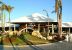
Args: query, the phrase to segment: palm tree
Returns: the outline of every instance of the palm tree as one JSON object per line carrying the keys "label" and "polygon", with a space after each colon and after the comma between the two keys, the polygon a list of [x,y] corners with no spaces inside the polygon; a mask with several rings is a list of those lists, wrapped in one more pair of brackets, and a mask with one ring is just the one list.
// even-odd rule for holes
{"label": "palm tree", "polygon": [[10,25],[10,14],[13,8],[13,6],[12,8],[9,4],[6,9],[8,11],[9,15],[9,32],[11,30]]}
{"label": "palm tree", "polygon": [[8,11],[9,13],[9,31],[10,29],[10,13],[13,8],[13,6],[12,8],[9,4],[8,6],[2,2],[0,0],[0,4],[2,4],[2,7],[1,5],[0,9],[2,13],[1,19],[2,25],[2,29],[4,32],[4,27],[5,21],[4,10]]}
{"label": "palm tree", "polygon": [[62,0],[55,0],[55,11],[57,14],[58,27],[58,32],[61,38],[62,34]]}
{"label": "palm tree", "polygon": [[4,10],[6,10],[7,5],[6,5],[3,3],[1,7],[2,15],[1,19],[2,23],[2,30],[4,33],[5,29],[5,17]]}
{"label": "palm tree", "polygon": [[[2,22],[2,7],[0,6],[0,18],[0,22]],[[2,4],[2,2],[0,0],[0,4],[1,6]],[[1,23],[0,23],[1,26],[3,24]]]}
{"label": "palm tree", "polygon": [[1,2],[0,0],[0,4],[3,4],[2,0]]}

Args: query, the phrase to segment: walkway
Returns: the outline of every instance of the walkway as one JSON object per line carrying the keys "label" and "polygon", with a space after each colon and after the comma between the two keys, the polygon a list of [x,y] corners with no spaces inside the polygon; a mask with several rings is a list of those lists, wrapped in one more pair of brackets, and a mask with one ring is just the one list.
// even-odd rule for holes
{"label": "walkway", "polygon": [[33,46],[31,45],[23,47],[16,47],[18,46],[14,47],[6,47],[0,46],[0,50],[72,50],[72,43],[64,42],[55,42],[57,43],[53,43],[41,45],[38,45],[34,46],[36,45]]}

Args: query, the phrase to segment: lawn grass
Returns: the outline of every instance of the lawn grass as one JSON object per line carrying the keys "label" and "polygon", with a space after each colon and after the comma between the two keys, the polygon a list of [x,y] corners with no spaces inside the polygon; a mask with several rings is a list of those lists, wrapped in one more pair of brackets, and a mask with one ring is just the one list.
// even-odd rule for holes
{"label": "lawn grass", "polygon": [[23,34],[23,38],[26,39],[24,40],[33,44],[43,44],[48,43],[48,41],[43,39],[41,39],[37,37],[31,35],[27,33],[25,34]]}
{"label": "lawn grass", "polygon": [[47,40],[42,39],[35,36],[33,36],[29,34],[25,34],[24,36],[25,36],[27,40],[34,41],[38,41],[47,42]]}

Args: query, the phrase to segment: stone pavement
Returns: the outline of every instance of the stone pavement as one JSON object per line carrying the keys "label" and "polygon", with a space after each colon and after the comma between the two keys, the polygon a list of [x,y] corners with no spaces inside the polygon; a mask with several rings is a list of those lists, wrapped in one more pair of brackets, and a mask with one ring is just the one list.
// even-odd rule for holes
{"label": "stone pavement", "polygon": [[32,45],[20,47],[18,46],[12,47],[0,46],[0,50],[72,50],[72,43],[68,42],[55,42],[57,43],[53,43],[41,45]]}

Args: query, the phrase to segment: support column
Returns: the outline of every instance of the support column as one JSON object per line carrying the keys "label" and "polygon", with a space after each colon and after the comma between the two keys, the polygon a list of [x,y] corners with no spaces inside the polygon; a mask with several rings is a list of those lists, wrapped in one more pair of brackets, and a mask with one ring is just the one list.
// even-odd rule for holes
{"label": "support column", "polygon": [[54,34],[54,25],[52,23],[52,34]]}
{"label": "support column", "polygon": [[70,26],[69,28],[68,39],[69,43],[70,41]]}
{"label": "support column", "polygon": [[48,31],[47,35],[48,37],[50,32],[49,27],[49,21],[48,24]]}
{"label": "support column", "polygon": [[43,28],[44,31],[42,32],[46,33],[45,28]]}
{"label": "support column", "polygon": [[14,23],[14,32],[16,30],[15,25]]}
{"label": "support column", "polygon": [[70,33],[70,27],[69,29],[69,35]]}
{"label": "support column", "polygon": [[26,25],[26,33],[27,31],[27,23]]}
{"label": "support column", "polygon": [[38,29],[40,33],[40,24],[38,24]]}

